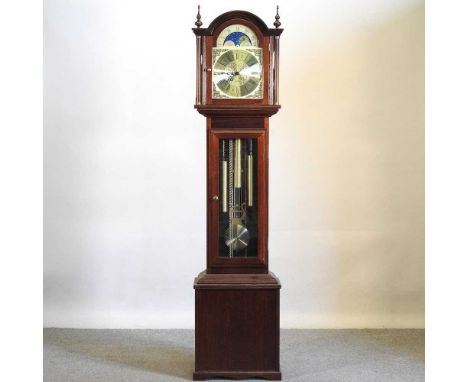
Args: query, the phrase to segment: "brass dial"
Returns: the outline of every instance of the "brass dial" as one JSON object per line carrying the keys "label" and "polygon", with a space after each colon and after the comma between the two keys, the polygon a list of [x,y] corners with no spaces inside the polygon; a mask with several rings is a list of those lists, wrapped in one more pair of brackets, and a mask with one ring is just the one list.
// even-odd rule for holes
{"label": "brass dial", "polygon": [[250,48],[235,47],[230,49],[222,48],[213,48],[213,60],[214,64],[212,72],[213,80],[213,98],[262,98],[262,48]]}

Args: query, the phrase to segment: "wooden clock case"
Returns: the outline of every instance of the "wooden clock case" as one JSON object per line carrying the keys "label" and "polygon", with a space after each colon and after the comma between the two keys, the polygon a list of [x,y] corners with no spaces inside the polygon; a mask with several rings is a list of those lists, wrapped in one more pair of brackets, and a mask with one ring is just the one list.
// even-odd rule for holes
{"label": "wooden clock case", "polygon": [[[279,293],[281,286],[277,277],[268,270],[268,146],[269,118],[279,110],[278,97],[279,57],[279,38],[282,31],[277,13],[275,28],[269,28],[257,15],[244,11],[230,11],[219,16],[206,28],[201,28],[200,14],[197,15],[196,27],[193,31],[196,37],[196,99],[195,108],[206,117],[207,149],[207,268],[195,278],[195,365],[194,380],[202,380],[213,377],[224,377],[236,379],[258,377],[275,380],[281,379],[279,359]],[[228,258],[219,256],[219,168],[219,140],[225,138],[253,138],[257,140],[257,188],[256,192],[258,224],[257,256]],[[212,50],[221,31],[231,24],[241,24],[250,28],[258,37],[259,47],[263,48],[263,99],[212,99]]]}

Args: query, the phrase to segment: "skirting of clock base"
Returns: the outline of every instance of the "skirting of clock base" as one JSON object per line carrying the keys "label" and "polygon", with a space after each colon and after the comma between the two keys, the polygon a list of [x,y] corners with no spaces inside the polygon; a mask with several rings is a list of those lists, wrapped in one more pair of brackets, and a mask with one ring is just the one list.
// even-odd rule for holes
{"label": "skirting of clock base", "polygon": [[206,380],[212,378],[242,379],[259,378],[270,380],[281,380],[281,371],[263,372],[241,372],[203,371],[195,371],[193,374],[193,380]]}
{"label": "skirting of clock base", "polygon": [[279,300],[280,282],[271,272],[267,274],[209,274],[202,272],[195,280],[195,371],[193,375],[194,380],[203,380],[216,377],[236,379],[255,378],[255,377],[273,380],[280,380],[281,376],[279,360]]}

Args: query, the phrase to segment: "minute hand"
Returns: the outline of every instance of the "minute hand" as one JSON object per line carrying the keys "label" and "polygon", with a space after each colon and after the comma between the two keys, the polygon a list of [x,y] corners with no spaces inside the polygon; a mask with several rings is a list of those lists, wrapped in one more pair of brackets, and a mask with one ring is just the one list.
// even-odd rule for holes
{"label": "minute hand", "polygon": [[230,72],[214,71],[214,74],[217,75],[223,74],[232,75],[238,75],[241,73],[237,72],[234,71]]}

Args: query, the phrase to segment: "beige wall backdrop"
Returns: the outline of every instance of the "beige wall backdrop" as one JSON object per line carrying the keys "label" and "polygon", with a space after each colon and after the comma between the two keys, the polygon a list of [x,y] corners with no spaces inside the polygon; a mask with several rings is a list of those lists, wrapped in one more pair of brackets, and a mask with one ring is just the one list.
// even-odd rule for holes
{"label": "beige wall backdrop", "polygon": [[[78,2],[45,0],[44,17],[44,325],[64,327],[194,327],[192,278],[205,267],[205,119],[193,109],[195,78],[194,68],[195,40],[190,28],[195,20],[196,4],[180,2],[82,0]],[[351,1],[317,0],[279,3],[284,30],[282,38],[280,89],[281,111],[270,120],[270,267],[282,280],[281,327],[424,327],[424,2],[415,0],[371,0]],[[272,25],[276,4],[266,1],[236,1],[236,8],[252,11]],[[207,25],[216,15],[232,9],[227,2],[202,1],[202,20]]]}

